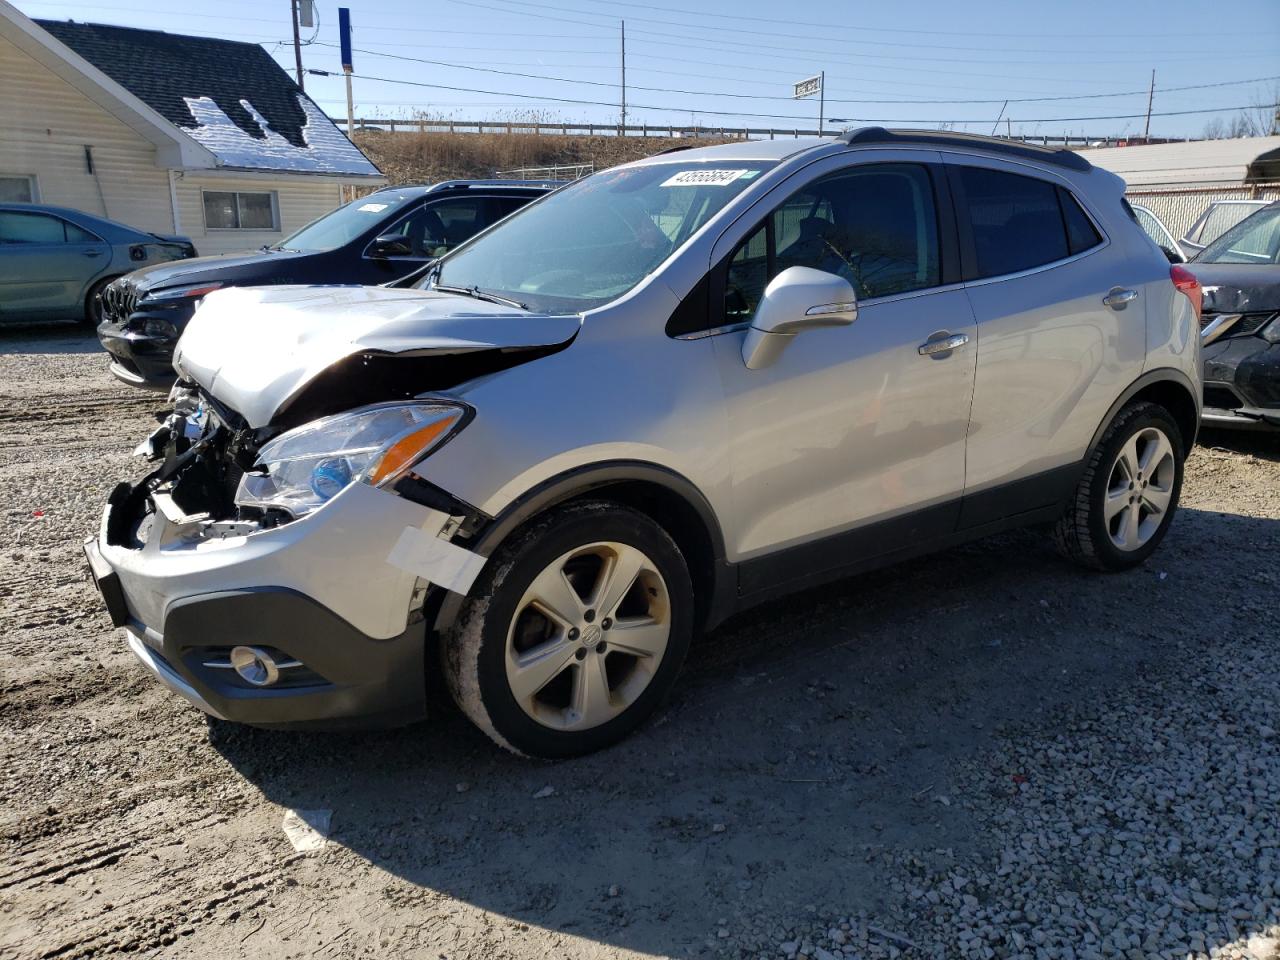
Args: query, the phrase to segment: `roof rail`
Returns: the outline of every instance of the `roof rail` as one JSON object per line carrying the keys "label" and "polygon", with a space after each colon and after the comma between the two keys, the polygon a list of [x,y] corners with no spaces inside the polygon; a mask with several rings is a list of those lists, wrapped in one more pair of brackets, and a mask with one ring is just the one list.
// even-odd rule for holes
{"label": "roof rail", "polygon": [[902,129],[889,130],[880,126],[847,129],[839,139],[849,146],[872,144],[927,144],[940,146],[967,147],[1049,163],[1082,172],[1092,169],[1092,164],[1078,153],[1064,148],[1053,148],[979,135],[946,131]]}
{"label": "roof rail", "polygon": [[549,180],[491,179],[456,179],[439,182],[432,187],[437,190],[466,188],[471,187],[512,187],[541,188],[553,185],[559,185],[565,181]]}

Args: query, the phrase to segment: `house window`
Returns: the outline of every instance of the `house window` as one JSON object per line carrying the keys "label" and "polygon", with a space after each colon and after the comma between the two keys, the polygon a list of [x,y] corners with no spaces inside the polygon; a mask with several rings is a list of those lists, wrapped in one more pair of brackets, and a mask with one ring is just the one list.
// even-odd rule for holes
{"label": "house window", "polygon": [[206,191],[202,192],[206,228],[213,230],[236,230],[279,231],[277,200],[275,192]]}
{"label": "house window", "polygon": [[27,175],[0,175],[0,202],[34,202],[39,199],[35,176]]}

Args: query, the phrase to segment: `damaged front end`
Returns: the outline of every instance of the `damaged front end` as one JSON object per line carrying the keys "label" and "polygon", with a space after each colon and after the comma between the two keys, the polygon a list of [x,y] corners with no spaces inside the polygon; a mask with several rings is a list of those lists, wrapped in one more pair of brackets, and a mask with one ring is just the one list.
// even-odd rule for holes
{"label": "damaged front end", "polygon": [[[170,394],[172,409],[138,451],[156,466],[138,484],[120,484],[110,497],[98,535],[85,544],[89,563],[115,624],[124,628],[131,650],[160,680],[210,714],[257,725],[329,724],[357,717],[379,723],[412,720],[424,713],[425,603],[440,591],[467,592],[485,561],[456,542],[489,519],[416,473],[425,457],[463,432],[475,413],[450,388],[568,347],[579,327],[579,319],[534,317],[517,312],[479,315],[465,300],[410,292],[275,290],[230,290],[198,311],[178,352],[179,383]],[[252,349],[234,335],[256,325],[264,328]]]}
{"label": "damaged front end", "polygon": [[161,465],[130,492],[135,507],[120,512],[140,525],[138,531],[113,531],[113,542],[144,542],[147,519],[160,512],[177,535],[200,539],[240,536],[288,523],[312,513],[354,482],[393,491],[424,506],[465,511],[465,506],[410,475],[413,466],[435,448],[450,440],[471,419],[472,410],[460,402],[443,399],[386,401],[315,419],[288,430],[282,424],[254,428],[198,386],[179,383],[171,394],[175,409],[136,451]]}

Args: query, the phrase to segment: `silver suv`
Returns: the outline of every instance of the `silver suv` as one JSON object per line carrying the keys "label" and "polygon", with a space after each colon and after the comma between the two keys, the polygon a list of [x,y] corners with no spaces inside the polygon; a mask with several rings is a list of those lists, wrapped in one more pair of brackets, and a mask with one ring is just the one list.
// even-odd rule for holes
{"label": "silver suv", "polygon": [[670,152],[593,175],[542,198],[450,253],[414,289],[285,287],[222,290],[208,296],[178,346],[174,412],[143,447],[161,465],[143,482],[116,488],[87,554],[109,609],[137,656],[166,683],[212,715],[258,725],[408,720],[423,716],[435,671],[465,714],[498,743],[525,754],[557,758],[601,748],[634,729],[670,691],[693,636],[760,601],[1015,526],[1049,524],[1064,555],[1097,570],[1125,570],[1147,559],[1169,528],[1199,417],[1198,284],[1168,261],[1125,211],[1122,181],[1071,153],[967,136],[865,128],[831,140],[751,142]]}

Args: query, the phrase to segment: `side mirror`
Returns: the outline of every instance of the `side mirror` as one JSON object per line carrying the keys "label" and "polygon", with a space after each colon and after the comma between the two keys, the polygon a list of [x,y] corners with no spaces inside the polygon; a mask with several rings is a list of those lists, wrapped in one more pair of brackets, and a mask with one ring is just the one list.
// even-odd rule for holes
{"label": "side mirror", "polygon": [[376,237],[370,248],[371,257],[379,258],[413,256],[413,249],[409,240],[404,236],[390,234]]}
{"label": "side mirror", "polygon": [[768,284],[754,314],[742,347],[743,360],[748,369],[759,369],[774,363],[797,333],[810,329],[849,325],[857,318],[857,301],[852,285],[840,276],[806,267],[796,266],[784,270]]}

